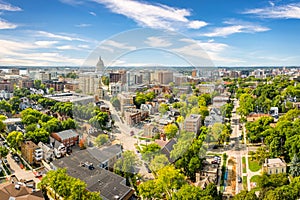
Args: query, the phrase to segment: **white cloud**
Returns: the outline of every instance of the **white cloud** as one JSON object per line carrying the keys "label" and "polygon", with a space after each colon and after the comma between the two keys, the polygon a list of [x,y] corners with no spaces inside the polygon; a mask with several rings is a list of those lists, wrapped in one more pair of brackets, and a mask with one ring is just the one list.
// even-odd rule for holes
{"label": "white cloud", "polygon": [[61,46],[57,46],[56,48],[60,50],[80,50],[78,49],[80,48],[69,45],[63,45]]}
{"label": "white cloud", "polygon": [[11,4],[0,2],[0,10],[7,11],[22,11],[22,9],[16,6],[11,5]]}
{"label": "white cloud", "polygon": [[241,21],[232,19],[230,20],[224,21],[223,23],[228,25],[229,26],[222,27],[218,27],[212,30],[212,32],[210,32],[202,34],[202,36],[213,37],[224,37],[237,33],[248,33],[263,32],[271,30],[267,27],[266,27],[252,23]]}
{"label": "white cloud", "polygon": [[103,4],[114,13],[120,14],[132,19],[140,25],[144,27],[157,28],[163,29],[174,30],[180,27],[194,28],[199,28],[207,24],[203,22],[197,20],[195,21],[187,19],[191,14],[190,10],[186,9],[176,8],[160,4],[152,4],[144,2],[137,1],[131,0],[124,0],[120,1],[114,0],[92,0],[98,3]]}
{"label": "white cloud", "polygon": [[52,50],[51,52],[42,52],[39,50],[47,45],[46,41],[38,41],[34,43],[4,39],[0,39],[0,63],[3,65],[30,65],[34,66],[45,65],[82,65],[83,59],[76,58],[72,58],[61,54]]}
{"label": "white cloud", "polygon": [[179,40],[182,42],[188,43],[187,44],[179,48],[173,49],[173,51],[174,51],[181,55],[187,55],[192,57],[193,58],[198,58],[199,60],[203,59],[206,60],[210,60],[214,63],[228,63],[230,64],[243,62],[240,60],[235,58],[225,57],[224,54],[231,47],[227,45],[227,44],[214,42],[214,41],[203,42],[203,41],[196,40],[185,38]]}
{"label": "white cloud", "polygon": [[58,41],[52,41],[40,40],[42,41],[37,41],[33,43],[40,47],[48,48],[53,46],[53,45],[58,43]]}
{"label": "white cloud", "polygon": [[300,19],[300,3],[290,3],[292,4],[274,6],[276,5],[275,4],[271,4],[271,7],[259,8],[246,10],[246,11],[242,13],[247,14],[253,14],[263,18],[286,19]]}
{"label": "white cloud", "polygon": [[83,24],[78,24],[74,26],[77,27],[82,28],[86,27],[90,27],[91,25],[92,24],[81,23]]}
{"label": "white cloud", "polygon": [[168,47],[172,45],[172,43],[165,39],[158,37],[148,37],[146,41],[144,42],[151,47]]}
{"label": "white cloud", "polygon": [[38,36],[47,37],[45,38],[50,38],[62,40],[73,41],[81,41],[86,42],[86,40],[76,37],[69,36],[60,34],[54,34],[49,32],[43,31],[39,31],[36,33]]}
{"label": "white cloud", "polygon": [[89,49],[92,48],[88,45],[78,45],[79,48],[85,49]]}
{"label": "white cloud", "polygon": [[17,28],[17,25],[6,21],[2,19],[0,19],[0,29],[13,29]]}
{"label": "white cloud", "polygon": [[94,16],[98,16],[97,15],[95,12],[90,11],[89,14]]}
{"label": "white cloud", "polygon": [[191,21],[188,25],[189,28],[194,29],[198,29],[208,25],[206,22],[202,21],[194,20],[196,21]]}
{"label": "white cloud", "polygon": [[113,40],[109,40],[105,41],[102,45],[112,47],[115,49],[119,49],[128,50],[132,51],[136,49],[136,47],[128,45],[125,43],[117,42]]}

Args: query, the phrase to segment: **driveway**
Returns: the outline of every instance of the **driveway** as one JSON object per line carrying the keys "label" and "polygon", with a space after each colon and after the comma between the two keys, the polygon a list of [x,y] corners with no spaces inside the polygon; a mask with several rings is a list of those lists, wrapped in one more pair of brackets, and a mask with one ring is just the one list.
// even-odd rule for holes
{"label": "driveway", "polygon": [[10,152],[7,156],[7,160],[11,170],[12,175],[15,175],[20,181],[21,179],[28,180],[34,180],[36,184],[40,182],[40,179],[36,178],[35,177],[34,172],[30,170],[21,169],[21,168],[17,162],[13,159],[11,154]]}

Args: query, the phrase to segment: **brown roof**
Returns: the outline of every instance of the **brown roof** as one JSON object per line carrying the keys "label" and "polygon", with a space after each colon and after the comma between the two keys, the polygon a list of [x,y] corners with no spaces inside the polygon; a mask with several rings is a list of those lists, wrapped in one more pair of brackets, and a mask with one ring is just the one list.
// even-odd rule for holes
{"label": "brown roof", "polygon": [[11,196],[15,198],[15,200],[42,200],[44,199],[41,191],[33,191],[33,189],[25,186],[20,186],[19,190],[15,188],[15,184],[8,182],[6,183],[0,184],[0,200],[9,200]]}

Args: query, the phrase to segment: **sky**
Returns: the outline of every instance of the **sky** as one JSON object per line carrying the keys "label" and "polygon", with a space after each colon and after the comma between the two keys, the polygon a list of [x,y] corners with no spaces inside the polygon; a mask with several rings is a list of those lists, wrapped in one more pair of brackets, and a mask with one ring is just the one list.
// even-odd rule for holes
{"label": "sky", "polygon": [[188,1],[172,0],[68,0],[0,0],[0,66],[76,66],[95,65],[100,55],[106,65],[131,66],[139,66],[150,65],[163,66],[172,65],[176,66],[191,65],[236,66],[300,66],[300,1],[288,0],[276,0],[272,1],[256,0],[192,0]]}

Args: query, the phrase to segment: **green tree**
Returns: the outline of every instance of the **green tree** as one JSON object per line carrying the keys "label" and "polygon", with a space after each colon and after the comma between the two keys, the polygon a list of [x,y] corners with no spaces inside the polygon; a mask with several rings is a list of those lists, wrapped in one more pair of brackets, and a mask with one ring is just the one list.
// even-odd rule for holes
{"label": "green tree", "polygon": [[240,106],[237,111],[238,111],[239,114],[243,116],[247,116],[248,114],[254,110],[254,100],[252,96],[248,94],[243,94],[239,97],[240,105]]}
{"label": "green tree", "polygon": [[2,100],[1,102],[0,100],[0,111],[8,113],[12,112],[12,105],[8,102],[6,100]]}
{"label": "green tree", "polygon": [[111,98],[110,101],[113,106],[118,109],[120,109],[120,102],[116,96],[115,96]]}
{"label": "green tree", "polygon": [[9,133],[6,139],[8,143],[9,143],[12,148],[19,148],[21,144],[21,143],[24,139],[23,133],[17,131],[13,131]]}
{"label": "green tree", "polygon": [[38,144],[40,141],[44,143],[47,143],[49,139],[50,134],[49,133],[49,132],[42,127],[43,128],[38,128],[33,131],[30,131],[25,134],[25,138],[29,140],[32,140],[34,143]]}
{"label": "green tree", "polygon": [[158,171],[164,167],[169,164],[169,161],[167,157],[163,154],[158,154],[160,155],[156,155],[152,161],[151,161],[149,166],[151,170],[155,175],[157,171]]}
{"label": "green tree", "polygon": [[106,124],[108,121],[109,120],[107,112],[102,112],[98,110],[94,110],[96,111],[93,113],[97,114],[88,121],[94,126],[94,127],[102,129],[106,126]]}
{"label": "green tree", "polygon": [[0,159],[7,156],[9,152],[9,151],[6,147],[2,146],[0,146]]}
{"label": "green tree", "polygon": [[154,156],[159,154],[160,150],[161,149],[159,145],[155,143],[152,143],[148,145],[144,147],[143,146],[142,152],[141,150],[143,160],[148,161],[146,162],[150,162],[154,157]]}
{"label": "green tree", "polygon": [[178,128],[175,124],[169,124],[164,127],[164,132],[166,135],[168,139],[174,138],[179,129]]}
{"label": "green tree", "polygon": [[136,154],[132,151],[126,151],[122,154],[122,158],[117,160],[114,166],[114,172],[118,174],[124,176],[127,180],[134,175],[136,166],[140,165],[139,160]]}
{"label": "green tree", "polygon": [[176,191],[182,187],[186,182],[184,175],[179,172],[181,171],[176,169],[172,166],[168,165],[157,172],[157,177],[153,180],[147,181],[143,183],[138,186],[138,189],[140,196],[146,199],[150,199],[154,198],[159,199],[172,199],[172,197]]}
{"label": "green tree", "polygon": [[295,177],[300,176],[300,161],[297,155],[295,153],[294,156],[291,162],[290,167],[290,172],[293,177]]}
{"label": "green tree", "polygon": [[76,123],[74,119],[70,118],[68,118],[68,119],[61,122],[61,127],[62,125],[63,130],[74,129],[76,128]]}
{"label": "green tree", "polygon": [[254,191],[254,190],[248,192],[247,190],[244,190],[234,196],[233,200],[259,200],[259,199],[256,195]]}
{"label": "green tree", "polygon": [[174,160],[176,160],[180,158],[189,148],[191,144],[192,144],[195,137],[195,133],[191,132],[181,131],[180,136],[176,144],[174,144],[173,149],[170,153],[170,157]]}
{"label": "green tree", "polygon": [[[178,191],[178,192],[175,193],[172,198],[174,200],[183,200],[181,199],[190,200],[202,200],[204,198],[203,191],[200,187],[190,185],[186,184],[185,185],[181,187]],[[212,197],[211,199],[213,199]]]}
{"label": "green tree", "polygon": [[159,111],[163,116],[168,110],[169,112],[169,106],[167,104],[163,103],[162,102],[159,106]]}
{"label": "green tree", "polygon": [[107,76],[102,76],[101,79],[102,79],[102,83],[107,86],[109,85],[109,77]]}
{"label": "green tree", "polygon": [[20,97],[16,96],[13,96],[9,101],[10,105],[11,103],[12,109],[12,110],[17,111],[19,111],[19,107],[21,102]]}
{"label": "green tree", "polygon": [[7,118],[6,116],[2,115],[0,115],[0,132],[3,132],[6,128],[6,126],[3,121]]}
{"label": "green tree", "polygon": [[47,191],[53,191],[48,193],[49,194],[53,194],[54,192],[54,197],[51,197],[58,200],[60,196],[61,197],[67,200],[101,200],[100,194],[97,192],[89,192],[86,188],[87,184],[79,179],[68,176],[66,172],[66,169],[60,169],[56,170],[52,170],[47,173],[42,179],[38,186],[44,193]]}
{"label": "green tree", "polygon": [[54,94],[55,91],[54,88],[50,87],[52,88],[49,88],[49,92],[48,90],[49,94]]}
{"label": "green tree", "polygon": [[108,136],[109,135],[104,134],[100,134],[96,137],[95,142],[95,144],[99,147],[100,147],[106,143],[107,143],[109,139]]}

